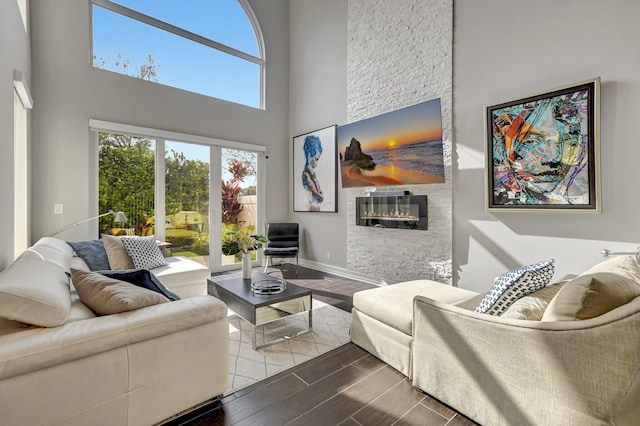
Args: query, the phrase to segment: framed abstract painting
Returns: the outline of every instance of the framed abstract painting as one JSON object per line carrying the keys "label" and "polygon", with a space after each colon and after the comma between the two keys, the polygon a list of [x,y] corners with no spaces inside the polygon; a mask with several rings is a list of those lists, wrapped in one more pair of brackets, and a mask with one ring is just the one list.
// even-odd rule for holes
{"label": "framed abstract painting", "polygon": [[301,212],[337,212],[337,171],[336,134],[337,124],[322,129],[300,135],[293,138],[293,210]]}
{"label": "framed abstract painting", "polygon": [[599,115],[600,79],[596,78],[485,108],[487,184],[486,188],[487,210],[494,211],[579,211],[600,212]]}

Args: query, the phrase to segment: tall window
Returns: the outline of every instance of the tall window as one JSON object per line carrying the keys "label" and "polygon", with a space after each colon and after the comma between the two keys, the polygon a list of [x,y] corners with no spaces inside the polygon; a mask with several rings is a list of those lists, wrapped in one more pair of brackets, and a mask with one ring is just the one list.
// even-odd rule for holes
{"label": "tall window", "polygon": [[166,0],[145,1],[139,0],[93,0],[93,66],[115,72],[257,108],[264,108],[264,52],[261,32],[256,19],[246,0],[192,0],[185,2]]}

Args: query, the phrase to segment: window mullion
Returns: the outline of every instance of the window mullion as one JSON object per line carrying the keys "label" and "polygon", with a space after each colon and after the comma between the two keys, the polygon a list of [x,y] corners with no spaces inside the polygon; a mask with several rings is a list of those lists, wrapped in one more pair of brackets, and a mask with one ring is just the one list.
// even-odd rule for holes
{"label": "window mullion", "polygon": [[158,240],[165,241],[166,237],[165,232],[165,223],[166,213],[165,209],[166,203],[166,165],[165,161],[166,157],[165,139],[161,138],[156,138],[155,141],[156,152],[155,153],[155,169],[154,210],[155,214],[154,221],[154,234]]}

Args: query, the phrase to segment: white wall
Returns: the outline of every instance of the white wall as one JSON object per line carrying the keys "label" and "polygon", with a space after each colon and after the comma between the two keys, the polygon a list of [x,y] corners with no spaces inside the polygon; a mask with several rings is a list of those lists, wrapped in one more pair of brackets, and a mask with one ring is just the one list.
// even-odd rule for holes
{"label": "white wall", "polygon": [[[287,139],[288,135],[288,0],[250,1],[263,31],[267,61],[266,110],[259,110],[93,68],[90,61],[91,43],[90,23],[91,13],[89,1],[65,0],[32,0],[32,37],[34,93],[38,103],[33,115],[33,186],[33,240],[62,226],[94,215],[97,202],[92,195],[97,187],[95,158],[90,147],[88,124],[90,118],[267,146],[267,185],[266,204],[267,220],[279,220],[287,216],[288,192],[282,190],[289,183]],[[78,227],[64,234],[67,240],[95,238],[88,228]],[[63,203],[64,215],[53,215],[53,203]]]}
{"label": "white wall", "polygon": [[[638,53],[640,3],[634,0],[619,0],[604,2],[597,0],[568,1],[546,0],[535,1],[511,0],[506,8],[503,0],[454,0],[454,77],[453,86],[455,163],[453,200],[454,224],[454,265],[458,286],[486,291],[495,276],[520,265],[548,258],[556,258],[556,279],[567,273],[579,273],[602,259],[599,254],[602,247],[634,251],[640,241],[640,228],[635,217],[640,207],[635,172],[640,154],[636,118],[640,109],[640,57]],[[484,154],[483,105],[491,105],[597,76],[601,76],[601,130],[602,214],[572,213],[487,213],[484,207]]]}
{"label": "white wall", "polygon": [[[346,118],[347,19],[347,3],[343,0],[296,0],[290,2],[290,92],[289,137],[287,143],[291,159],[292,151],[293,137],[335,124],[345,124]],[[338,213],[294,212],[291,195],[289,199],[289,220],[300,223],[301,231],[301,258],[342,268],[347,267],[346,238],[346,210],[344,194],[338,187]],[[290,194],[292,186],[291,180],[287,188]]]}
{"label": "white wall", "polygon": [[[26,5],[24,1],[14,0],[5,0],[0,2],[0,149],[0,205],[2,209],[2,221],[0,221],[0,271],[14,260],[14,113],[14,96],[13,73],[14,69],[22,70],[25,80],[30,86],[31,66],[28,29],[25,28],[25,22],[22,17],[19,3]],[[28,6],[22,10],[28,14]]]}

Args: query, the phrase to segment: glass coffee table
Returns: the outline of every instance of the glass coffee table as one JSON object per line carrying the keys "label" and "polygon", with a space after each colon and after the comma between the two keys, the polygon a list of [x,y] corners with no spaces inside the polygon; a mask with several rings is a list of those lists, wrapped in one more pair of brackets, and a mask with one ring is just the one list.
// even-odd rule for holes
{"label": "glass coffee table", "polygon": [[[312,331],[312,294],[311,290],[303,288],[263,273],[253,273],[251,279],[243,279],[241,274],[213,276],[207,280],[214,285],[219,298],[226,303],[228,307],[242,319],[251,324],[253,332],[253,340],[252,345],[254,350],[266,347],[308,332]],[[290,316],[298,314],[303,314],[306,312],[308,316],[308,329],[298,330],[291,334],[265,342],[260,345],[256,345],[256,327]],[[283,281],[286,286],[283,292],[275,293],[259,294],[252,291],[251,283],[262,282],[271,282],[275,285]]]}

